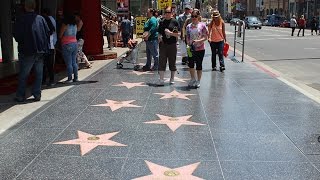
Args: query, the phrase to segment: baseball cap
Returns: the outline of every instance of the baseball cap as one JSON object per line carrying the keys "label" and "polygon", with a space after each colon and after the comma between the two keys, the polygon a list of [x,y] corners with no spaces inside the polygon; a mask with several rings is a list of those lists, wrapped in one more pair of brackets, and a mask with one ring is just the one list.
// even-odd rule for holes
{"label": "baseball cap", "polygon": [[190,9],[192,9],[190,5],[186,5],[185,8],[186,9],[192,10]]}

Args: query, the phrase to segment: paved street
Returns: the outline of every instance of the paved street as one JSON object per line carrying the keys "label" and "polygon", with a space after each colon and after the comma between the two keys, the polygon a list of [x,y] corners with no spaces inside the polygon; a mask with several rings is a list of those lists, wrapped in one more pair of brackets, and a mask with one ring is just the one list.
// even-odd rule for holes
{"label": "paved street", "polygon": [[[125,69],[115,69],[116,62],[114,61],[104,66],[101,70],[74,86],[27,117],[22,122],[0,135],[0,179],[136,179],[206,179],[225,179],[229,180],[250,179],[298,179],[320,179],[320,146],[318,139],[320,132],[320,105],[276,78],[249,63],[235,63],[226,58],[226,72],[211,71],[210,52],[208,44],[204,64],[203,78],[199,89],[187,89],[189,74],[185,66],[178,65],[179,72],[174,85],[167,84],[163,87],[154,87],[158,75],[154,73],[139,73],[132,71],[132,64],[124,64]],[[140,61],[145,61],[145,54],[141,50]],[[248,54],[250,51],[250,41],[248,41]],[[178,56],[180,62],[182,57]]]}
{"label": "paved street", "polygon": [[[305,30],[305,36],[301,38],[302,32],[301,30],[300,37],[297,37],[298,30],[296,29],[294,36],[291,36],[291,28],[284,28],[263,26],[261,30],[252,29],[246,30],[246,38],[245,53],[258,61],[263,63],[275,70],[281,73],[281,75],[289,78],[300,83],[320,91],[320,54],[319,52],[320,48],[319,39],[320,41],[320,36],[311,36],[311,30]],[[227,25],[227,31],[232,32],[228,34],[229,40],[233,40],[233,36],[234,26]]]}

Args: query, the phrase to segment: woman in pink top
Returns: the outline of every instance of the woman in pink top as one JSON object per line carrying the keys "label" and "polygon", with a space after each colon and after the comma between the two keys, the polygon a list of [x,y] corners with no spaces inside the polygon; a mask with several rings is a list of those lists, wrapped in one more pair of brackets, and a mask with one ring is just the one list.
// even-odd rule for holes
{"label": "woman in pink top", "polygon": [[[194,10],[191,15],[192,23],[189,24],[186,29],[187,40],[187,44],[191,47],[192,51],[192,57],[189,57],[189,64],[188,64],[191,77],[191,80],[188,85],[190,87],[200,88],[200,82],[202,74],[202,64],[205,53],[205,49],[204,42],[207,40],[208,36],[208,32],[205,24],[201,22],[200,21],[200,13],[198,9],[194,9]],[[195,75],[195,71],[194,67],[196,63],[197,76],[197,80],[196,81]]]}
{"label": "woman in pink top", "polygon": [[219,11],[214,11],[212,15],[212,20],[208,27],[209,31],[209,40],[212,53],[212,71],[216,71],[217,70],[216,65],[216,56],[218,53],[220,66],[220,70],[222,73],[225,69],[224,59],[223,55],[223,51],[224,43],[226,42],[225,25],[225,24],[220,15]]}
{"label": "woman in pink top", "polygon": [[[61,27],[59,37],[61,41],[63,58],[67,67],[67,69],[68,79],[64,82],[66,83],[78,82],[78,66],[76,58],[77,54],[77,41],[76,36],[77,32],[77,28],[75,16],[71,14],[67,14],[64,19],[64,21]],[[73,73],[74,77],[72,79],[72,75]]]}

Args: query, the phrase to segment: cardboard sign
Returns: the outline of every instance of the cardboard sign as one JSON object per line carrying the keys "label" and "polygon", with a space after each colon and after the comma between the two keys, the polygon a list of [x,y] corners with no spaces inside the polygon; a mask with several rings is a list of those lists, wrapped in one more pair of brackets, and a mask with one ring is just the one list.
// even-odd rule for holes
{"label": "cardboard sign", "polygon": [[172,0],[158,0],[158,7],[161,11],[162,10],[170,6],[171,8],[172,4]]}
{"label": "cardboard sign", "polygon": [[144,25],[147,21],[147,17],[137,17],[135,18],[136,28],[136,37],[137,37],[141,38],[144,32]]}

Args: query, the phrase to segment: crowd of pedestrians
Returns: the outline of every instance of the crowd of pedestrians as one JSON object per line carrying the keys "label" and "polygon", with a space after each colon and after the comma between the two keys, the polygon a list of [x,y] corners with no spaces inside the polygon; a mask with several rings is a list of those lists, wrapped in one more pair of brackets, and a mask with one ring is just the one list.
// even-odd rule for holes
{"label": "crowd of pedestrians", "polygon": [[[35,70],[35,78],[32,93],[35,101],[41,101],[41,89],[42,85],[55,86],[54,68],[56,51],[60,51],[66,64],[67,76],[67,80],[63,83],[70,83],[79,81],[78,76],[79,62],[85,62],[85,67],[90,68],[91,64],[82,49],[84,43],[83,32],[83,22],[80,17],[80,13],[58,13],[56,21],[51,15],[49,9],[43,9],[41,16],[35,12],[36,4],[34,0],[25,0],[25,7],[26,13],[16,21],[14,29],[14,37],[18,44],[20,70],[19,77],[19,82],[15,100],[21,102],[26,101],[26,82],[32,68]],[[216,63],[216,54],[219,58],[220,71],[223,72],[225,68],[224,62],[222,54],[224,43],[226,42],[225,27],[224,23],[218,11],[213,11],[212,21],[208,28],[201,20],[200,11],[189,6],[185,6],[185,12],[177,17],[170,6],[160,13],[156,9],[149,8],[147,12],[148,19],[144,26],[143,38],[146,43],[146,48],[147,60],[145,66],[141,69],[144,71],[158,71],[160,76],[157,85],[164,86],[164,78],[167,64],[168,62],[171,73],[169,84],[174,84],[176,69],[177,46],[179,43],[182,54],[182,64],[188,65],[191,78],[189,85],[191,87],[199,88],[202,74],[202,64],[205,53],[205,42],[209,41],[212,52],[212,71],[217,70]],[[102,17],[102,23],[103,35],[107,36],[108,48],[113,49],[118,47],[118,38],[122,39],[122,47],[126,47],[135,48],[132,45],[134,18],[130,15],[121,17],[111,16]]]}
{"label": "crowd of pedestrians", "polygon": [[[216,66],[216,55],[219,56],[219,69],[222,73],[225,69],[223,53],[223,48],[226,41],[225,25],[218,10],[213,11],[212,20],[208,27],[201,20],[200,11],[197,9],[193,9],[188,5],[187,5],[184,12],[177,19],[170,6],[160,13],[156,10],[150,8],[147,13],[148,21],[145,23],[144,28],[143,38],[146,44],[147,61],[145,65],[142,69],[144,71],[158,71],[160,77],[156,84],[159,86],[163,86],[167,62],[171,73],[169,83],[174,85],[174,78],[177,70],[176,66],[177,46],[179,44],[181,52],[183,65],[188,65],[191,79],[187,86],[199,89],[202,75],[202,64],[205,53],[205,42],[209,41],[212,53],[212,70],[215,71],[218,69]],[[152,67],[152,58],[154,62]]]}
{"label": "crowd of pedestrians", "polygon": [[[300,35],[301,29],[302,31],[302,36],[304,36],[307,23],[306,18],[305,20],[304,15],[301,15],[299,19],[297,20],[296,16],[294,15],[293,14],[290,20],[290,28],[292,29],[291,36],[294,36],[294,33],[296,28],[300,28],[297,34],[298,38]],[[319,22],[316,18],[317,17],[313,17],[311,21],[310,22],[311,36],[312,34],[313,36],[315,31],[315,35],[319,35],[320,35],[320,33],[318,34]]]}
{"label": "crowd of pedestrians", "polygon": [[109,50],[111,50],[116,49],[119,45],[119,41],[120,39],[122,43],[122,47],[128,47],[128,43],[130,39],[133,39],[133,30],[134,20],[133,16],[129,15],[125,15],[121,17],[119,16],[115,16],[110,15],[106,16],[102,16],[102,20],[103,24],[102,25],[103,31],[103,35],[107,37],[107,41]]}
{"label": "crowd of pedestrians", "polygon": [[90,68],[91,64],[88,59],[82,51],[82,49],[84,42],[82,35],[82,29],[83,23],[80,17],[79,13],[66,13],[64,14],[58,13],[57,21],[52,17],[49,9],[43,9],[40,15],[35,12],[36,4],[35,0],[25,0],[25,14],[18,18],[14,26],[13,35],[18,45],[19,71],[19,77],[18,86],[15,99],[18,102],[24,102],[26,99],[26,85],[28,77],[33,68],[35,77],[32,90],[32,94],[35,101],[41,101],[41,91],[42,85],[53,86],[55,85],[55,74],[54,70],[56,50],[60,51],[66,65],[67,75],[67,79],[64,83],[78,82],[78,62],[85,62],[85,67]]}

